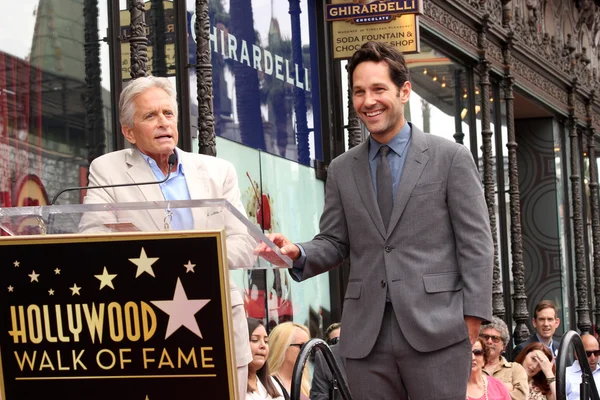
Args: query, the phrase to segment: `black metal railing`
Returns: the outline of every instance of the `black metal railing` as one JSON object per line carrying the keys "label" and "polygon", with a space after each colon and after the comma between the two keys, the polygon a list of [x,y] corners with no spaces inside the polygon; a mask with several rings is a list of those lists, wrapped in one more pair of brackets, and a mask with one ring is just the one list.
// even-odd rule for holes
{"label": "black metal railing", "polygon": [[332,383],[335,391],[339,392],[343,400],[352,400],[352,398],[346,382],[328,345],[323,340],[315,338],[305,343],[300,352],[295,364],[292,378],[291,393],[290,400],[299,400],[303,372],[305,364],[315,349],[320,350],[332,374]]}
{"label": "black metal railing", "polygon": [[557,362],[557,378],[556,382],[557,394],[557,399],[562,400],[566,399],[566,369],[569,364],[570,358],[570,348],[573,346],[579,362],[581,369],[580,400],[600,400],[597,389],[590,366],[588,362],[583,343],[579,334],[574,331],[568,331],[562,338],[558,353]]}

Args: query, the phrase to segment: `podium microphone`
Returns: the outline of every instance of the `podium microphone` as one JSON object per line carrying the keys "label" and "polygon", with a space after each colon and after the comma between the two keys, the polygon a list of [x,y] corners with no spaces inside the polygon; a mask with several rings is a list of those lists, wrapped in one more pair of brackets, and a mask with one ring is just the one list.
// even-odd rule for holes
{"label": "podium microphone", "polygon": [[144,185],[161,184],[167,181],[171,174],[171,170],[174,165],[177,164],[177,155],[175,151],[174,153],[170,154],[168,158],[168,173],[164,179],[159,181],[146,182],[138,183],[128,183],[107,185],[95,186],[88,186],[72,187],[66,188],[57,193],[52,200],[51,205],[54,205],[56,201],[60,195],[66,192],[81,190],[88,189],[86,190],[95,189],[112,188],[119,187],[140,186]]}

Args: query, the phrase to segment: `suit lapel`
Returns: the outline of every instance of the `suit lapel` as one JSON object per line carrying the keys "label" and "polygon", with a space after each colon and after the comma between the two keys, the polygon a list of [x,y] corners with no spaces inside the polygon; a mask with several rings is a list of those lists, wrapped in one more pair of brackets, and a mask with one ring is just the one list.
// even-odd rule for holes
{"label": "suit lapel", "polygon": [[361,144],[357,150],[353,166],[353,172],[358,191],[362,201],[373,222],[379,231],[382,237],[386,237],[386,232],[376,199],[371,176],[368,157],[369,141],[367,140]]}
{"label": "suit lapel", "polygon": [[[126,162],[128,166],[127,172],[133,183],[149,182],[157,180],[151,169],[137,149],[133,149],[131,153],[127,155]],[[159,185],[144,185],[136,187],[141,193],[140,201],[149,201],[164,200],[164,197],[160,189]],[[163,210],[148,210],[148,212],[155,225],[157,230],[163,230],[165,213]]]}
{"label": "suit lapel", "polygon": [[391,233],[401,217],[414,188],[427,164],[429,157],[424,153],[427,149],[427,142],[425,134],[419,129],[411,125],[412,129],[411,138],[411,142],[408,149],[405,162],[396,195],[394,206],[390,220],[388,232]]}
{"label": "suit lapel", "polygon": [[[208,172],[205,164],[196,164],[184,152],[180,151],[179,153],[183,167],[184,174],[190,197],[190,199],[204,199],[211,198],[210,193],[210,189],[208,183]],[[195,229],[206,229],[206,217],[209,211],[207,208],[191,207]]]}

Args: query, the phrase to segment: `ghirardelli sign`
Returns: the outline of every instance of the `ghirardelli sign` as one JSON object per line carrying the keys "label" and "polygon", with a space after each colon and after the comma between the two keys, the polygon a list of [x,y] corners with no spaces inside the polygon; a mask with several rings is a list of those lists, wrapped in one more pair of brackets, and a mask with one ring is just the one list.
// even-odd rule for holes
{"label": "ghirardelli sign", "polygon": [[385,0],[333,0],[333,4],[326,5],[326,19],[332,23],[332,32],[334,59],[350,58],[365,42],[374,41],[385,42],[390,44],[405,53],[413,53],[418,52],[420,47],[419,36],[418,14],[422,13],[422,0],[405,0],[401,1]]}
{"label": "ghirardelli sign", "polygon": [[7,400],[49,397],[64,399],[180,399],[201,397],[224,399],[234,398],[233,350],[229,332],[229,285],[225,259],[222,254],[223,238],[220,232],[206,233],[179,233],[173,234],[124,234],[93,236],[46,236],[0,239],[0,268],[3,284],[0,290],[0,310],[1,398]]}
{"label": "ghirardelli sign", "polygon": [[327,12],[326,17],[326,21],[346,21],[358,24],[373,23],[390,21],[397,16],[404,14],[417,14],[422,13],[422,5],[420,0],[405,0],[401,1],[385,0],[349,0],[333,4],[326,5]]}

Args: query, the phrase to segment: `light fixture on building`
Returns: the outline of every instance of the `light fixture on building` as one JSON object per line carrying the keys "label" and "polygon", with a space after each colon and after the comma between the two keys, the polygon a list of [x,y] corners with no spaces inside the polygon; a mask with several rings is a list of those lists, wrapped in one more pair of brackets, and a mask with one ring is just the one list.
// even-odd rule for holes
{"label": "light fixture on building", "polygon": [[424,67],[423,74],[427,75],[428,72],[426,67],[425,69]]}
{"label": "light fixture on building", "polygon": [[443,75],[442,80],[441,87],[444,88],[446,87],[446,77],[444,76]]}

